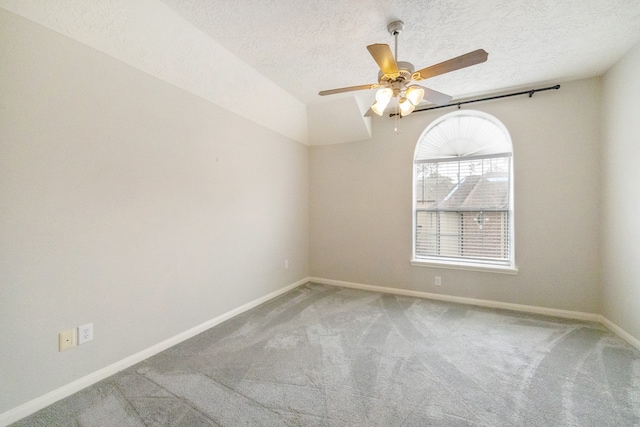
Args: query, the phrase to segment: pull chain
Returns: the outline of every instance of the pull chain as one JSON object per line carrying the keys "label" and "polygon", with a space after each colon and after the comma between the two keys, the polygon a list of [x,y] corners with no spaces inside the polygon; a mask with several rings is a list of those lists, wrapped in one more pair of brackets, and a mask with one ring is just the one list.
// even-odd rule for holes
{"label": "pull chain", "polygon": [[401,133],[399,131],[399,124],[400,114],[398,114],[399,99],[400,98],[396,97],[395,116],[395,126],[394,130],[397,134]]}
{"label": "pull chain", "polygon": [[[399,119],[400,115],[398,113],[399,102],[399,98],[400,97],[396,96],[395,119],[395,129],[396,134],[399,134]],[[395,31],[394,33],[395,49],[394,58],[397,63],[398,53],[398,31]]]}

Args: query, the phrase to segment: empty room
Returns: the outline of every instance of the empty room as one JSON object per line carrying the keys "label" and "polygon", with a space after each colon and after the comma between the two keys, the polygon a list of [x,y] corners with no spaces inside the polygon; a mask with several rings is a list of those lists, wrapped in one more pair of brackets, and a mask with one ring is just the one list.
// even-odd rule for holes
{"label": "empty room", "polygon": [[640,2],[633,0],[504,1],[456,2],[449,0],[366,1],[122,0],[0,0],[0,426],[640,426]]}

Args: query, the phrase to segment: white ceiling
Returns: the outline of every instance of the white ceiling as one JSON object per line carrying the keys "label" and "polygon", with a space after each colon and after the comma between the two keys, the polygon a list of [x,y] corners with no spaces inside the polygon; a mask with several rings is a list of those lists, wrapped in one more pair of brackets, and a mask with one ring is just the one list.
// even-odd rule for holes
{"label": "white ceiling", "polygon": [[399,38],[398,60],[411,62],[419,69],[480,48],[489,52],[488,62],[429,79],[422,84],[460,99],[515,88],[533,88],[548,84],[601,75],[640,40],[640,0],[225,0],[113,0],[98,2],[79,0],[0,0],[0,6],[104,52],[141,70],[202,97],[281,134],[303,143],[324,144],[369,139],[372,131],[371,119],[362,115],[373,101],[375,92],[371,90],[321,97],[317,93],[322,90],[377,82],[378,68],[365,46],[375,43],[386,43],[393,47],[394,40],[385,27],[394,20],[404,20],[405,28]]}
{"label": "white ceiling", "polygon": [[[329,100],[316,94],[321,90],[376,82],[378,69],[365,47],[373,43],[388,43],[393,49],[393,38],[385,28],[393,20],[403,20],[406,28],[399,37],[398,60],[406,60],[422,68],[479,48],[490,52],[486,63],[430,79],[427,86],[458,98],[544,82],[564,81],[602,74],[640,39],[640,0],[489,0],[467,1],[443,0],[260,0],[161,0],[219,43],[308,106]],[[364,91],[356,95],[371,99],[374,91]]]}

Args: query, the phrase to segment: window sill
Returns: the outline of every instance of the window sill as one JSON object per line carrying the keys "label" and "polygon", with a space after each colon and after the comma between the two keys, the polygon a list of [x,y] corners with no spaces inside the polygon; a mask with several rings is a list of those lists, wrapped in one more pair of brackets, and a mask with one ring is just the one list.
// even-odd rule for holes
{"label": "window sill", "polygon": [[412,266],[450,269],[484,272],[507,274],[516,275],[518,271],[517,267],[502,266],[478,264],[467,264],[443,261],[432,261],[412,259],[411,264]]}

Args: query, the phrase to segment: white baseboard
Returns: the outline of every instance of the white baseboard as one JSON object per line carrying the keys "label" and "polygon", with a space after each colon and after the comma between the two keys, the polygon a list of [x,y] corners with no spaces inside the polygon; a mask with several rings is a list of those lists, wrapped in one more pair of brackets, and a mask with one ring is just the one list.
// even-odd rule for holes
{"label": "white baseboard", "polygon": [[0,414],[0,426],[6,426],[32,414],[52,404],[81,390],[171,347],[197,335],[227,320],[261,304],[279,296],[311,280],[309,278],[305,278],[248,303],[203,323],[128,357],[90,374],[8,411]]}
{"label": "white baseboard", "polygon": [[585,321],[590,321],[600,323],[609,329],[615,334],[639,350],[640,350],[640,341],[611,321],[602,315],[598,314],[556,309],[543,307],[500,302],[496,301],[429,293],[425,292],[377,286],[315,277],[307,279],[312,282],[335,286],[399,295],[416,297],[435,300],[473,305],[477,306],[510,310]]}
{"label": "white baseboard", "polygon": [[478,299],[431,293],[394,288],[376,286],[335,280],[312,277],[310,281],[324,284],[357,289],[407,296],[472,305],[491,308],[495,308],[530,313],[587,321],[600,322],[601,315],[593,313],[588,313],[533,306]]}
{"label": "white baseboard", "polygon": [[614,323],[602,315],[600,321],[603,325],[609,329],[621,338],[628,342],[631,345],[640,350],[640,340],[636,338]]}

